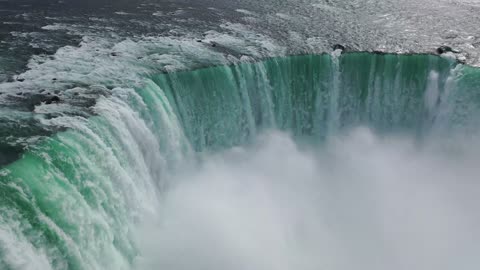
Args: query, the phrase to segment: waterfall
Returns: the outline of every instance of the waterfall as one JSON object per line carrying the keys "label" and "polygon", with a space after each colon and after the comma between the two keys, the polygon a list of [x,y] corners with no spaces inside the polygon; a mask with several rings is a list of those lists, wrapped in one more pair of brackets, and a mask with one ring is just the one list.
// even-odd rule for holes
{"label": "waterfall", "polygon": [[[147,217],[158,216],[166,195],[186,164],[202,163],[204,156],[240,147],[254,146],[263,135],[273,130],[290,134],[294,142],[305,142],[309,145],[320,145],[358,127],[367,127],[380,137],[395,134],[408,134],[422,140],[436,136],[476,135],[480,118],[480,73],[477,69],[457,64],[451,60],[429,55],[381,55],[365,53],[348,53],[340,55],[302,55],[168,73],[154,73],[146,77],[142,86],[136,89],[116,87],[109,94],[99,98],[93,108],[94,116],[62,116],[42,120],[43,125],[65,129],[25,149],[20,159],[0,169],[0,269],[131,269],[142,252],[136,237],[137,229]],[[274,135],[275,146],[281,145],[294,150],[275,152],[267,142],[266,149],[281,157],[291,152],[300,159],[292,141]],[[305,170],[317,172],[307,161]],[[289,266],[304,267],[297,260]],[[268,263],[262,266],[282,268],[278,265]],[[282,161],[279,166],[290,166]],[[223,169],[233,165],[227,162]]]}

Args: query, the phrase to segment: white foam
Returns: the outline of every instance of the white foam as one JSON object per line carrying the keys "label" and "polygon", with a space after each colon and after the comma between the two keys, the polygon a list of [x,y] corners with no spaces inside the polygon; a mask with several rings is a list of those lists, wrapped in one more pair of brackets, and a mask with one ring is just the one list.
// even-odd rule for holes
{"label": "white foam", "polygon": [[[29,70],[18,76],[26,80],[21,83],[17,82],[0,84],[2,92],[21,92],[37,91],[43,88],[49,91],[63,90],[71,84],[92,85],[110,85],[122,87],[133,87],[140,85],[145,74],[166,70],[171,71],[192,68],[196,66],[228,64],[232,58],[206,44],[215,42],[225,48],[246,55],[256,57],[265,57],[285,54],[285,48],[276,44],[273,40],[263,35],[256,33],[244,25],[227,23],[220,25],[229,34],[210,31],[205,33],[205,42],[201,43],[195,41],[194,37],[187,36],[181,37],[140,37],[133,39],[121,39],[113,35],[110,39],[103,36],[98,36],[98,31],[91,27],[84,27],[74,24],[56,23],[42,27],[46,30],[56,31],[63,30],[76,35],[84,35],[79,47],[69,46],[62,47],[52,56],[40,55],[32,57],[28,64]],[[27,35],[24,33],[11,33],[15,35]]]}
{"label": "white foam", "polygon": [[454,157],[437,146],[419,149],[413,139],[392,137],[379,138],[366,128],[360,128],[345,136],[336,137],[324,148],[311,148],[302,151],[287,135],[275,132],[266,135],[253,147],[237,148],[204,159],[202,165],[191,170],[184,170],[172,179],[173,187],[166,193],[163,206],[158,209],[158,218],[145,226],[139,236],[142,252],[137,261],[138,269],[272,269],[330,269],[334,270],[353,269],[441,269],[468,268],[478,263],[480,231],[477,225],[480,220],[477,205],[480,187],[477,179],[480,172],[476,164],[480,154],[478,146]]}
{"label": "white foam", "polygon": [[0,219],[0,245],[2,251],[0,255],[0,260],[2,260],[9,266],[19,270],[49,270],[53,269],[52,265],[45,251],[40,248],[35,247],[31,242],[22,235],[21,225],[18,220],[21,220],[17,214],[11,212],[11,209],[0,209],[1,214]]}

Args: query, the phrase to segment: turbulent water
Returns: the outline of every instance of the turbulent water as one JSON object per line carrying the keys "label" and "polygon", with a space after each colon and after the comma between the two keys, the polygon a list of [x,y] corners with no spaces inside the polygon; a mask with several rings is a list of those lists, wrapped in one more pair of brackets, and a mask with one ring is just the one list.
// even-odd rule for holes
{"label": "turbulent water", "polygon": [[44,125],[62,125],[69,128],[31,146],[21,158],[1,170],[2,244],[2,267],[8,269],[189,269],[268,269],[315,268],[344,269],[355,266],[362,268],[432,268],[449,269],[462,263],[466,267],[476,263],[479,232],[476,226],[480,220],[475,210],[478,190],[476,161],[479,157],[477,138],[480,71],[429,55],[405,56],[356,53],[341,55],[319,55],[278,58],[257,62],[154,75],[145,80],[145,87],[134,90],[117,89],[109,96],[100,98],[92,109],[96,115],[89,118],[67,116],[44,120]]}
{"label": "turbulent water", "polygon": [[[374,1],[273,1],[259,5],[257,1],[197,1],[119,1],[115,3],[97,3],[13,1],[0,1],[2,23],[0,34],[0,270],[51,270],[256,269],[399,269],[471,269],[480,266],[480,181],[480,70],[478,66],[478,20],[473,17],[480,7],[476,1],[441,1],[433,6],[405,0],[381,3]],[[453,27],[437,22],[440,14],[456,20]],[[452,52],[434,52],[439,45],[452,46]]]}

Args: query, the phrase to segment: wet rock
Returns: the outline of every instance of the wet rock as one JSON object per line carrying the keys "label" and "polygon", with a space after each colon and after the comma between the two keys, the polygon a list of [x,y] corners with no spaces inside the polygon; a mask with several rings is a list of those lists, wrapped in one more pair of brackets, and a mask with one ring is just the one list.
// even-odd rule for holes
{"label": "wet rock", "polygon": [[46,104],[59,103],[61,101],[60,97],[56,96],[52,96],[54,97],[48,98],[44,101]]}
{"label": "wet rock", "polygon": [[459,51],[457,50],[455,50],[448,46],[441,46],[437,48],[436,51],[439,54],[441,54],[449,52],[455,53],[459,53]]}
{"label": "wet rock", "polygon": [[436,51],[438,54],[442,54],[446,52],[451,51],[451,48],[447,46],[440,46],[442,47],[438,47],[436,50]]}
{"label": "wet rock", "polygon": [[379,55],[383,55],[388,54],[384,51],[378,50],[374,50],[373,53]]}
{"label": "wet rock", "polygon": [[216,47],[218,45],[215,43],[211,43],[211,47]]}
{"label": "wet rock", "polygon": [[340,44],[334,44],[332,48],[334,51],[339,50],[345,51],[346,48],[344,48],[346,47]]}

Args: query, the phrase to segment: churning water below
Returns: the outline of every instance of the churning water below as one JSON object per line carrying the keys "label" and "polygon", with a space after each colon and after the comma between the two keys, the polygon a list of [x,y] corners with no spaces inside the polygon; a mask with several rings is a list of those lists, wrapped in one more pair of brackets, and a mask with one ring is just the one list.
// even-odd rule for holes
{"label": "churning water below", "polygon": [[235,148],[205,157],[199,166],[176,175],[153,220],[141,229],[138,236],[142,255],[136,260],[140,269],[339,269],[467,269],[479,263],[480,238],[478,204],[480,143],[460,141],[447,146],[445,141],[429,142],[420,145],[408,136],[377,136],[367,127],[359,127],[343,135],[334,137],[324,146],[305,148],[296,144],[288,134],[276,131],[262,134],[252,146]]}

